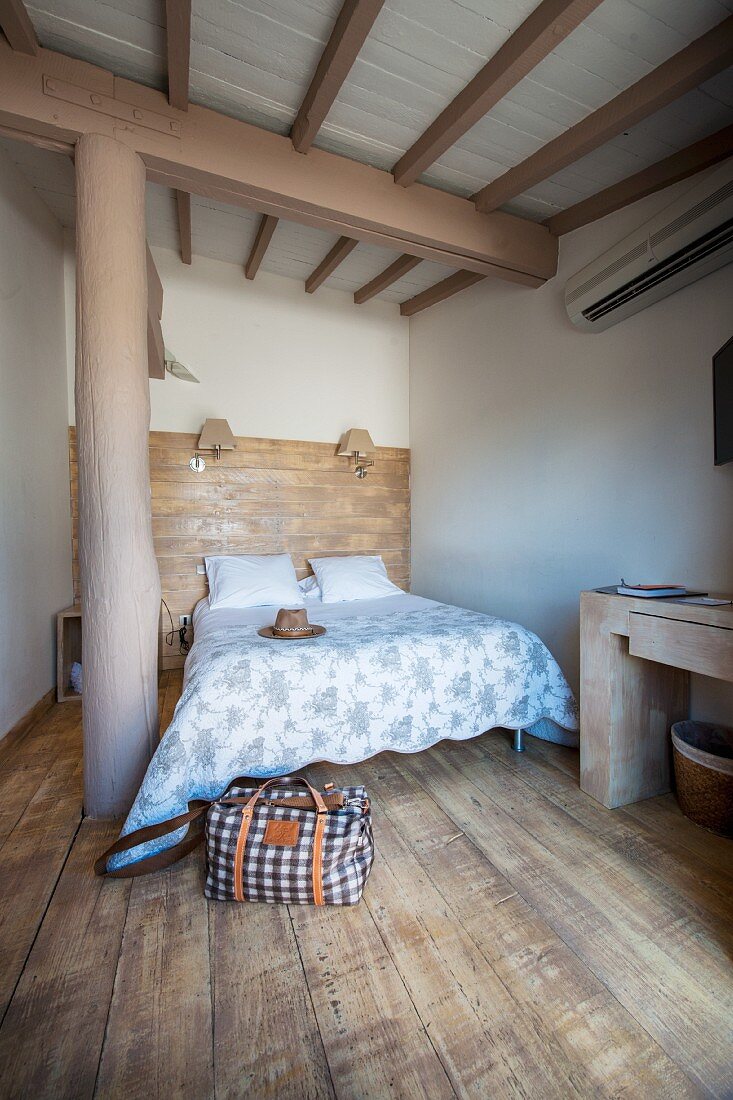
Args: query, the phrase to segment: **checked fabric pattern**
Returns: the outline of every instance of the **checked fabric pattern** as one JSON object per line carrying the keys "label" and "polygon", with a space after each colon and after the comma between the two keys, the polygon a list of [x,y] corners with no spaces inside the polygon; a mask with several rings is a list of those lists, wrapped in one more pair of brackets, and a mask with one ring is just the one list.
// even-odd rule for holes
{"label": "checked fabric pattern", "polygon": [[[242,892],[245,901],[299,904],[314,904],[313,849],[317,814],[312,810],[273,805],[260,801],[254,808],[242,861]],[[371,814],[363,809],[367,798],[365,787],[342,788],[345,804],[342,809],[330,811],[326,816],[322,847],[323,904],[348,906],[359,902],[373,862],[374,854]],[[242,807],[216,801],[208,810],[206,828],[207,874],[204,893],[212,900],[235,900],[235,855],[242,822]],[[294,843],[266,843],[266,829],[272,821],[296,823],[290,830],[298,835]],[[278,787],[267,794],[268,803],[303,794],[302,787]],[[226,796],[251,798],[258,789],[232,786]]]}

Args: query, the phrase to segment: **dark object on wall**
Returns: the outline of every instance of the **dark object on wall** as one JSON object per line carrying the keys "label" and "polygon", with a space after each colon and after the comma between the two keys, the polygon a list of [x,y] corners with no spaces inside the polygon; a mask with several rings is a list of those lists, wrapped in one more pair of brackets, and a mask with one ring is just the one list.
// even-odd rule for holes
{"label": "dark object on wall", "polygon": [[725,836],[733,836],[733,730],[722,726],[687,720],[672,725],[672,737],[677,794],[682,812],[698,825]]}
{"label": "dark object on wall", "polygon": [[713,357],[714,424],[715,438],[715,466],[721,465],[733,460],[733,337]]}

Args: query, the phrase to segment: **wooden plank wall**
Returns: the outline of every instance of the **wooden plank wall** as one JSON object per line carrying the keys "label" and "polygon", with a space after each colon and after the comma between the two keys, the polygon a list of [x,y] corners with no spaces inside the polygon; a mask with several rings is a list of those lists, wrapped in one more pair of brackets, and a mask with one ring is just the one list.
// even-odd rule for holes
{"label": "wooden plank wall", "polygon": [[[336,444],[238,437],[236,450],[223,453],[220,463],[207,454],[205,471],[197,475],[187,467],[199,435],[162,432],[150,432],[150,459],[153,532],[164,597],[178,626],[178,615],[191,612],[197,601],[207,593],[206,577],[195,573],[205,554],[291,553],[299,579],[311,572],[308,557],[360,553],[381,553],[393,582],[409,590],[410,576],[410,455],[408,449],[378,448],[374,466],[363,481],[358,480],[348,459],[336,457]],[[77,548],[78,501],[75,428],[70,428],[70,470],[75,601],[79,599]],[[161,619],[162,668],[179,667],[183,662],[176,645],[172,649],[163,643],[170,626],[165,611]]]}

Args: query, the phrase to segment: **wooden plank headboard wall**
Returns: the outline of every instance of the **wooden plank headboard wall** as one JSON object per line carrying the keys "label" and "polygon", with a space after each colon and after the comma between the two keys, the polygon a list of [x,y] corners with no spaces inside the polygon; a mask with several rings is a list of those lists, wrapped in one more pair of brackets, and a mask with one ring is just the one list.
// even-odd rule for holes
{"label": "wooden plank headboard wall", "polygon": [[[190,613],[198,600],[207,593],[206,578],[195,573],[205,554],[291,553],[299,579],[311,572],[308,557],[357,553],[381,553],[393,582],[409,590],[410,576],[410,453],[408,449],[378,448],[375,465],[364,480],[358,480],[348,459],[335,457],[336,444],[238,437],[236,450],[223,452],[220,463],[207,454],[205,471],[196,475],[187,466],[198,441],[198,435],[162,432],[150,432],[150,462],[153,533],[164,598],[169,606],[177,629],[179,614]],[[70,428],[70,466],[75,601],[79,599],[77,548],[78,503],[75,428]],[[162,668],[179,667],[183,662],[176,645],[172,649],[162,643]],[[166,612],[162,612],[161,637],[170,629]]]}

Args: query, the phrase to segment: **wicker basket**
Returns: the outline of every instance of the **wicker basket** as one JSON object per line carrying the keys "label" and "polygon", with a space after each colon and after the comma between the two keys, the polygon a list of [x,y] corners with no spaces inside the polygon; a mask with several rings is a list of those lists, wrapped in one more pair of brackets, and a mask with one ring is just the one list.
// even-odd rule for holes
{"label": "wicker basket", "polygon": [[695,823],[718,834],[733,836],[733,730],[722,726],[692,721],[682,721],[672,725],[672,738],[677,794],[682,812]]}

